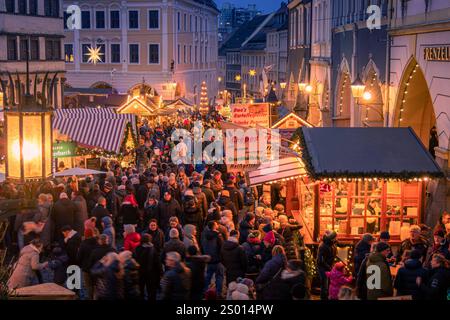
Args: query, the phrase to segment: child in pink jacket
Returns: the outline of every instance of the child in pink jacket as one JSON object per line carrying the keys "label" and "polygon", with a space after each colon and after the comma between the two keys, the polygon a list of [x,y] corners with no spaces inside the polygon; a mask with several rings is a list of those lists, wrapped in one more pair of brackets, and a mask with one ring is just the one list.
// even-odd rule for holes
{"label": "child in pink jacket", "polygon": [[332,300],[338,300],[339,291],[342,286],[347,285],[352,282],[353,278],[350,276],[351,277],[346,277],[344,273],[344,267],[345,267],[344,263],[340,262],[339,262],[334,265],[334,266],[331,272],[326,272],[326,276],[330,279],[329,292],[329,299]]}

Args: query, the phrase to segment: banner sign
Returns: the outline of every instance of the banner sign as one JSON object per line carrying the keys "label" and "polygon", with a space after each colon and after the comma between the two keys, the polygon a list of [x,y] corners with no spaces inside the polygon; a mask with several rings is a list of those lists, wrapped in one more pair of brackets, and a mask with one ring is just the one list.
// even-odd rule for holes
{"label": "banner sign", "polygon": [[77,146],[76,143],[72,142],[61,142],[53,144],[53,157],[56,158],[61,158],[72,157],[76,156],[76,150]]}
{"label": "banner sign", "polygon": [[231,122],[237,125],[248,127],[253,127],[260,126],[266,128],[270,128],[270,108],[269,103],[248,103],[244,104],[235,104],[231,105],[232,116],[231,117]]}

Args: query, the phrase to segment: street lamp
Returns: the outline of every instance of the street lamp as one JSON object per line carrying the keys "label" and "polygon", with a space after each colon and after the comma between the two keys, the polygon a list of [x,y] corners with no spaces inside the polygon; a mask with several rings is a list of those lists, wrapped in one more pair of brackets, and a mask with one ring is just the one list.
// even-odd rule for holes
{"label": "street lamp", "polygon": [[358,100],[362,97],[363,97],[365,90],[365,84],[363,83],[358,75],[354,82],[351,85],[352,94],[354,98]]}
{"label": "street lamp", "polygon": [[26,75],[26,94],[22,97],[20,104],[5,111],[6,153],[6,180],[22,183],[46,180],[52,173],[52,112],[44,102],[41,106],[38,104],[35,97],[30,94],[29,69],[27,56]]}
{"label": "street lamp", "polygon": [[286,88],[287,84],[286,82],[280,82],[280,88],[284,90]]}

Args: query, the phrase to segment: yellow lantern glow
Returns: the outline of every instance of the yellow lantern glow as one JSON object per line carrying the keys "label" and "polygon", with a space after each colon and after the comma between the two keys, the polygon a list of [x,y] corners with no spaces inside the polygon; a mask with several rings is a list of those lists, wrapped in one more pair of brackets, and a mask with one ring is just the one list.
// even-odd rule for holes
{"label": "yellow lantern glow", "polygon": [[372,95],[371,92],[367,91],[365,91],[363,95],[363,99],[366,101],[370,101],[372,99]]}
{"label": "yellow lantern glow", "polygon": [[365,91],[365,84],[363,83],[358,74],[358,76],[352,84],[351,86],[352,94],[355,99],[358,99],[362,97]]}
{"label": "yellow lantern glow", "polygon": [[286,88],[287,84],[286,82],[280,82],[280,88],[284,90]]}
{"label": "yellow lantern glow", "polygon": [[298,85],[300,92],[304,92],[306,87],[308,86],[308,84],[304,82],[299,83]]}

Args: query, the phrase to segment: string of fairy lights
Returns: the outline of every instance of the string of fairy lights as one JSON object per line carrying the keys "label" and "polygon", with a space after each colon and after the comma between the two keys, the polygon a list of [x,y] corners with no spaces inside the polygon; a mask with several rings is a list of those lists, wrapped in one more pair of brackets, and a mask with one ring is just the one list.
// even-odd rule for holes
{"label": "string of fairy lights", "polygon": [[206,81],[204,81],[201,83],[200,100],[200,112],[202,112],[207,113],[208,111],[209,106],[208,95],[208,90],[207,86]]}
{"label": "string of fairy lights", "polygon": [[403,88],[403,93],[400,107],[399,120],[400,123],[403,122],[403,114],[405,110],[405,105],[410,84],[414,76],[417,72],[417,70],[419,66],[417,63],[410,73],[406,83],[405,84]]}
{"label": "string of fairy lights", "polygon": [[343,104],[345,88],[347,84],[347,81],[349,81],[349,74],[350,73],[346,72],[344,74],[344,79],[341,88],[340,95],[339,108],[339,112],[341,116],[343,112]]}
{"label": "string of fairy lights", "polygon": [[[375,72],[374,72],[371,79],[370,86],[371,87],[371,91],[373,91],[373,88],[375,85],[377,77],[377,73]],[[367,105],[365,108],[365,120],[366,122],[369,121],[369,108]]]}

